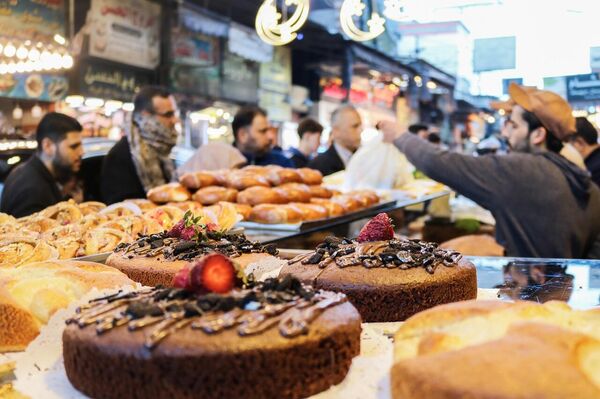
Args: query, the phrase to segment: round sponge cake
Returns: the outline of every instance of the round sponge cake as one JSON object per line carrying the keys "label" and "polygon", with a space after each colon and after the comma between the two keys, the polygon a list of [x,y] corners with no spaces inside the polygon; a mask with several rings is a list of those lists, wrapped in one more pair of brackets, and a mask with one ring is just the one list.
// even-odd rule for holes
{"label": "round sponge cake", "polygon": [[282,268],[280,276],[290,275],[299,278],[303,283],[313,284],[315,288],[345,293],[353,305],[357,308],[365,322],[387,322],[402,321],[419,312],[440,304],[476,298],[477,292],[476,268],[472,263],[460,258],[460,254],[439,249],[433,244],[410,241],[395,240],[360,244],[354,241],[344,239],[328,238],[315,252],[295,258]]}
{"label": "round sponge cake", "polygon": [[[188,314],[174,324],[164,316],[161,321],[132,332],[132,324],[140,320],[150,320],[148,314],[119,327],[113,327],[99,333],[97,324],[87,324],[81,320],[97,312],[97,307],[85,311],[64,330],[63,337],[63,354],[67,376],[75,388],[93,398],[265,398],[304,398],[324,390],[344,379],[353,357],[359,354],[361,319],[356,309],[340,294],[317,292],[310,303],[312,309],[321,308],[312,316],[307,318],[306,307],[291,301],[303,301],[289,289],[283,295],[273,291],[263,291],[264,298],[279,295],[286,300],[278,304],[290,307],[282,314],[266,318],[268,326],[250,334],[242,334],[237,322],[215,333],[193,327],[203,321],[214,327],[208,320],[218,318],[217,324],[229,319],[232,312],[240,311],[244,314],[238,321],[256,312],[250,304],[244,310],[234,309],[223,312],[208,310],[200,315]],[[307,322],[306,328],[298,334],[284,335],[289,329],[285,318]],[[211,295],[196,300],[183,299],[186,309],[195,303],[204,308],[203,301],[227,303],[225,299]],[[146,310],[142,305],[130,311],[135,300],[124,303],[126,315]],[[177,293],[175,289],[161,289],[151,295],[155,297],[166,290]],[[152,345],[148,345],[149,337],[160,337]],[[267,305],[262,299],[257,299],[264,310]],[[312,289],[304,287],[301,291],[303,295]],[[114,314],[124,310],[114,309]],[[111,306],[100,303],[95,306]],[[152,300],[144,303],[157,304]],[[157,333],[162,328],[165,334]]]}

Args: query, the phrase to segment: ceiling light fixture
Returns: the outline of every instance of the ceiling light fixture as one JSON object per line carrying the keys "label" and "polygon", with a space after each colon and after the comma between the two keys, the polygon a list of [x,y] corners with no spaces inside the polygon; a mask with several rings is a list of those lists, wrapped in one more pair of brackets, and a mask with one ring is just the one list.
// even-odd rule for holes
{"label": "ceiling light fixture", "polygon": [[278,11],[275,0],[265,0],[258,10],[255,22],[256,31],[259,37],[265,42],[274,46],[281,46],[289,43],[296,39],[297,33],[305,23],[308,18],[310,7],[310,0],[285,0],[285,14],[287,14],[287,7],[296,6],[293,14],[287,19]]}
{"label": "ceiling light fixture", "polygon": [[344,33],[353,40],[358,41],[366,41],[374,39],[386,31],[384,24],[387,21],[376,12],[372,12],[371,17],[367,22],[367,26],[369,27],[369,31],[363,31],[357,27],[354,21],[354,17],[362,17],[366,5],[360,0],[344,0],[340,10],[340,19],[341,27]]}

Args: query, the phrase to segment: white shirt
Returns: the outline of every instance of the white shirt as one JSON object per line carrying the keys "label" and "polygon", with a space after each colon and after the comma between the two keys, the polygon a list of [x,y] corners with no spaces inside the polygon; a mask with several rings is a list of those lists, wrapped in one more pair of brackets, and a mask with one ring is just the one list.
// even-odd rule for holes
{"label": "white shirt", "polygon": [[335,142],[333,143],[334,147],[341,159],[344,164],[345,167],[347,167],[351,157],[352,157],[353,153],[351,151]]}

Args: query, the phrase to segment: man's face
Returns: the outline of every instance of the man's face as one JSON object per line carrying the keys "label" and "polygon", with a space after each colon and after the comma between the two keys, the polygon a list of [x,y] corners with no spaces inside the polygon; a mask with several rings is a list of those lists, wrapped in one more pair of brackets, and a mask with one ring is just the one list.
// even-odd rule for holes
{"label": "man's face", "polygon": [[270,127],[267,118],[261,114],[257,114],[254,118],[251,125],[241,128],[238,135],[238,140],[242,151],[256,155],[263,155],[270,151],[273,144],[273,138],[269,131]]}
{"label": "man's face", "polygon": [[351,151],[354,152],[359,148],[361,143],[362,123],[361,118],[357,111],[349,109],[342,111],[337,122],[332,128],[332,132],[334,141]]}
{"label": "man's face", "polygon": [[319,132],[305,132],[302,139],[306,144],[306,148],[308,148],[311,153],[312,154],[316,153],[321,143],[321,133]]}
{"label": "man's face", "polygon": [[152,114],[156,119],[160,123],[164,126],[169,129],[174,129],[176,124],[180,121],[178,115],[178,111],[177,106],[175,100],[173,96],[166,97],[154,96],[152,100],[154,111]]}
{"label": "man's face", "polygon": [[502,132],[503,135],[507,138],[512,150],[518,152],[531,152],[531,146],[528,123],[523,118],[524,109],[517,105],[513,109],[511,114]]}
{"label": "man's face", "polygon": [[65,139],[58,143],[54,143],[49,139],[45,139],[43,150],[51,160],[53,171],[56,179],[61,183],[68,181],[71,177],[79,171],[81,167],[81,161],[83,153],[83,148],[81,138],[81,133],[73,131],[66,134]]}

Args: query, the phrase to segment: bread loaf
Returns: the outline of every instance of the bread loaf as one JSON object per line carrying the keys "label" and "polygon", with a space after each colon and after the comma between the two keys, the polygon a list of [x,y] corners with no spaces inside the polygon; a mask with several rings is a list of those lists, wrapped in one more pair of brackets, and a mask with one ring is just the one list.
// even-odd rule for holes
{"label": "bread loaf", "polygon": [[24,350],[28,343],[36,337],[40,329],[57,310],[66,306],[89,291],[93,288],[103,289],[114,288],[135,284],[121,272],[111,267],[95,263],[70,261],[48,261],[50,262],[30,263],[19,268],[0,270],[0,352]]}

